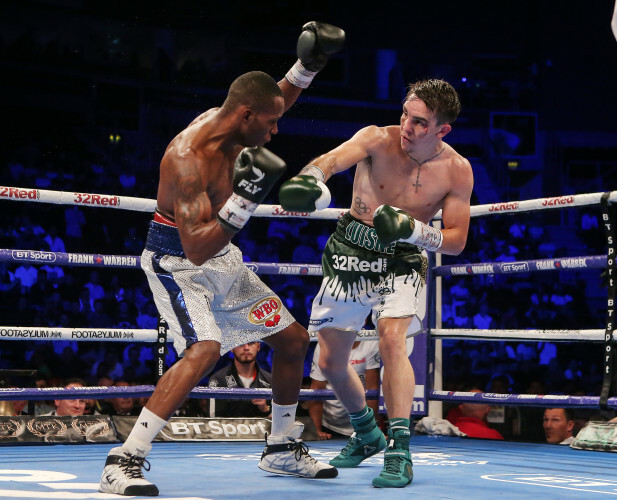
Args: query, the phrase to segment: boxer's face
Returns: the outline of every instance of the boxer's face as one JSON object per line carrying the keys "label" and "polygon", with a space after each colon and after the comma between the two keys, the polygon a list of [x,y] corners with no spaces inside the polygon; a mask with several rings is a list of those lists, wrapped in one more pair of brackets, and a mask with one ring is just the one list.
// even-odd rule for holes
{"label": "boxer's face", "polygon": [[428,110],[424,102],[412,94],[404,103],[400,126],[401,143],[401,147],[406,153],[411,153],[425,145],[427,145],[446,135],[451,129],[450,125],[438,125],[436,116],[432,112]]}
{"label": "boxer's face", "polygon": [[243,117],[243,131],[244,139],[242,145],[246,147],[263,146],[271,140],[272,136],[278,134],[278,121],[282,116],[284,109],[284,101],[283,97],[276,97],[269,106],[265,106],[263,110],[258,111],[250,109],[245,110]]}
{"label": "boxer's face", "polygon": [[424,102],[419,99],[412,96],[411,98],[404,102],[401,120],[401,146],[404,151],[413,151],[418,145],[422,144],[423,141],[436,126],[436,119],[428,110]]}

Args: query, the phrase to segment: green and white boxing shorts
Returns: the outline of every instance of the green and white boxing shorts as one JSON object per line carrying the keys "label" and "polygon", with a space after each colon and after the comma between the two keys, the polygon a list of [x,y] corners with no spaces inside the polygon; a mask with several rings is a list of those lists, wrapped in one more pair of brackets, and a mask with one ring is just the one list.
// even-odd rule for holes
{"label": "green and white boxing shorts", "polygon": [[357,332],[363,327],[368,314],[372,311],[375,324],[381,317],[400,318],[413,316],[418,313],[418,299],[425,282],[428,262],[426,257],[417,246],[399,241],[385,246],[379,241],[374,229],[347,213],[339,219],[335,231],[329,239],[323,252],[322,265],[324,276],[319,292],[313,300],[309,331],[317,331],[323,328],[333,328]]}

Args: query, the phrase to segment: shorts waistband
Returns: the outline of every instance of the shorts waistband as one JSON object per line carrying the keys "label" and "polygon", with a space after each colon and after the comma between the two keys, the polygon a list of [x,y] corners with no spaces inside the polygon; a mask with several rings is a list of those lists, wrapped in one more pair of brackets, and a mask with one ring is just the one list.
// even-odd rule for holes
{"label": "shorts waistband", "polygon": [[411,253],[421,253],[417,246],[408,243],[400,242],[396,242],[386,245],[380,242],[373,227],[354,217],[348,211],[338,220],[335,233],[335,237],[341,242],[352,246],[381,254],[393,255],[402,253],[406,254]]}
{"label": "shorts waistband", "polygon": [[157,208],[154,214],[154,221],[163,224],[174,227],[178,227],[177,226],[174,220],[169,216],[158,210],[158,208]]}
{"label": "shorts waistband", "polygon": [[[150,223],[145,248],[150,251],[178,257],[186,258],[179,235],[177,227],[154,221],[150,221]],[[228,244],[212,258],[220,257],[228,253],[232,245]]]}
{"label": "shorts waistband", "polygon": [[146,242],[145,248],[156,253],[162,253],[174,256],[185,257],[178,231],[176,227],[154,221],[150,221],[149,229]]}

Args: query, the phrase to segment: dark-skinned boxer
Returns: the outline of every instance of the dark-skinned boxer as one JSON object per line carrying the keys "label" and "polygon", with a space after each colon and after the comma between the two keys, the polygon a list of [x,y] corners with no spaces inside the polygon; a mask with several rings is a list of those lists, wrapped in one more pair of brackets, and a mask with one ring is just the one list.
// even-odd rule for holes
{"label": "dark-skinned boxer", "polygon": [[124,444],[109,451],[98,491],[126,495],[158,495],[158,488],[144,477],[142,468],[150,469],[146,457],[156,436],[199,381],[211,371],[222,354],[241,344],[261,340],[273,348],[272,387],[273,392],[272,427],[259,467],[269,472],[313,478],[334,478],[338,470],[312,458],[301,439],[302,424],[294,422],[309,336],[305,328],[295,321],[274,292],[243,264],[241,253],[230,241],[244,225],[286,168],[285,162],[263,147],[278,131],[276,123],[327,62],[328,56],[340,50],[344,41],[344,31],[327,23],[311,22],[304,25],[297,44],[298,60],[278,85],[268,74],[255,71],[240,76],[231,85],[222,107],[211,109],[199,116],[169,144],[161,162],[156,211],[141,259],[158,310],[167,323],[180,359],[161,378]]}

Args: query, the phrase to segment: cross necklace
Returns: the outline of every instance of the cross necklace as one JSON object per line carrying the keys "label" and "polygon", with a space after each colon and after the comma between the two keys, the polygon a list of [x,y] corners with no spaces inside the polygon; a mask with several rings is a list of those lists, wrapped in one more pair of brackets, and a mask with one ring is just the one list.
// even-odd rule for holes
{"label": "cross necklace", "polygon": [[443,147],[438,153],[437,153],[431,157],[421,162],[416,159],[408,153],[409,158],[415,161],[418,165],[418,169],[416,181],[412,186],[416,187],[415,188],[415,192],[417,193],[418,192],[418,188],[422,186],[419,182],[419,178],[421,167],[421,166],[437,157],[438,156],[445,150],[445,143]]}

